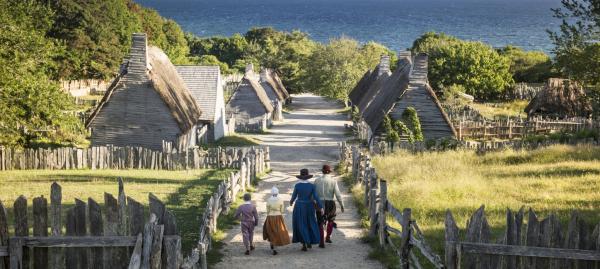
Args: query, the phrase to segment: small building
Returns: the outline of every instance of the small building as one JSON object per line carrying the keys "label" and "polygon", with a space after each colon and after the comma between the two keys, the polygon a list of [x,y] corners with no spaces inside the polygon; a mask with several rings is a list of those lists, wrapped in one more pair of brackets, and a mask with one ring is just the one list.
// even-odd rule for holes
{"label": "small building", "polygon": [[226,115],[235,119],[235,132],[262,132],[272,125],[272,115],[274,108],[265,90],[261,85],[257,76],[253,71],[253,67],[251,64],[246,67],[246,71],[243,78],[234,92],[226,106]]}
{"label": "small building", "polygon": [[203,113],[199,119],[201,123],[205,125],[206,129],[200,132],[199,141],[201,143],[213,142],[218,140],[223,137],[228,135],[226,124],[224,93],[220,70],[218,66],[200,66],[187,65],[183,66],[176,66],[177,72],[183,80],[197,104]]}
{"label": "small building", "polygon": [[353,109],[357,109],[360,113],[364,112],[381,90],[384,83],[391,75],[390,66],[390,59],[389,55],[383,54],[381,58],[380,62],[376,68],[372,71],[367,72],[352,91],[349,96],[353,106]]}
{"label": "small building", "polygon": [[287,90],[278,74],[274,71],[272,69],[270,73],[271,77],[275,83],[279,92],[280,92],[284,99],[284,104],[290,104],[292,101],[291,96]]}
{"label": "small building", "polygon": [[441,106],[439,101],[435,93],[428,83],[427,74],[427,64],[428,58],[426,54],[421,54],[413,58],[408,52],[400,55],[399,63],[398,67],[390,77],[385,81],[375,97],[363,113],[364,120],[368,124],[372,134],[370,137],[370,143],[376,142],[377,137],[384,133],[382,125],[383,120],[387,116],[394,120],[398,120],[402,118],[402,114],[406,108],[411,107],[415,108],[420,121],[425,140],[433,140],[456,137],[456,132],[450,120]]}
{"label": "small building", "polygon": [[589,117],[593,111],[592,106],[586,95],[584,88],[579,84],[573,81],[566,79],[554,78],[550,78],[543,89],[534,97],[525,109],[525,111],[529,117],[535,116],[552,117],[564,118],[571,117]]}
{"label": "small building", "polygon": [[133,34],[133,40],[130,52],[129,59],[125,61],[117,78],[112,82],[103,98],[86,122],[86,126],[91,132],[91,142],[93,146],[113,145],[118,146],[140,146],[155,150],[163,149],[163,142],[167,142],[178,149],[183,149],[196,146],[197,138],[197,130],[202,128],[199,124],[199,120],[202,114],[200,109],[173,65],[163,51],[156,47],[148,46],[146,34]]}
{"label": "small building", "polygon": [[285,93],[281,90],[275,81],[273,77],[273,71],[266,68],[262,68],[260,74],[260,83],[267,95],[271,103],[274,108],[272,115],[274,121],[279,121],[283,120],[283,105],[286,101]]}

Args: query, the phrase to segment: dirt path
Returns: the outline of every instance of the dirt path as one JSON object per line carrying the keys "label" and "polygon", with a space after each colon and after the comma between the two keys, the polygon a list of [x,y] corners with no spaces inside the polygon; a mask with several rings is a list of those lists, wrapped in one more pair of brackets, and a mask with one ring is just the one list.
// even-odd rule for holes
{"label": "dirt path", "polygon": [[[264,200],[269,197],[272,186],[278,186],[283,201],[289,201],[293,187],[297,180],[293,175],[301,168],[306,167],[316,174],[324,163],[335,165],[338,158],[337,142],[344,140],[344,124],[347,123],[346,116],[337,112],[342,107],[323,98],[311,95],[298,95],[294,97],[293,112],[285,115],[286,120],[269,130],[270,134],[258,136],[264,145],[270,145],[273,172],[259,185],[257,192],[253,194],[253,199],[256,203],[260,219],[260,224],[255,231],[256,250],[249,256],[243,255],[243,243],[238,225],[229,231],[224,241],[226,244],[223,250],[226,258],[214,268],[230,269],[235,268],[253,269],[277,268],[384,268],[380,264],[367,258],[370,247],[360,241],[361,231],[358,213],[352,203],[350,194],[343,188],[346,212],[337,217],[338,228],[332,237],[333,244],[328,244],[326,249],[313,248],[307,252],[301,252],[299,243],[280,248],[277,256],[271,255],[268,242],[262,240],[262,223],[266,216]],[[291,216],[292,208],[288,206],[285,217],[289,232],[292,230]]]}

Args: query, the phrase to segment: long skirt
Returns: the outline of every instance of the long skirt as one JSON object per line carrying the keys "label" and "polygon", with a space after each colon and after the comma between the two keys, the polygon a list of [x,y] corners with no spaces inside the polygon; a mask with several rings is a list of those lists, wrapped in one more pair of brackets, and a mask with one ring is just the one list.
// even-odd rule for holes
{"label": "long skirt", "polygon": [[276,216],[267,216],[263,226],[263,239],[268,241],[274,246],[282,246],[290,244],[290,240],[287,228],[285,224],[284,219],[282,215],[278,215]]}
{"label": "long skirt", "polygon": [[320,241],[320,234],[316,216],[316,212],[312,201],[297,201],[294,206],[293,213],[293,234],[292,243],[318,244]]}

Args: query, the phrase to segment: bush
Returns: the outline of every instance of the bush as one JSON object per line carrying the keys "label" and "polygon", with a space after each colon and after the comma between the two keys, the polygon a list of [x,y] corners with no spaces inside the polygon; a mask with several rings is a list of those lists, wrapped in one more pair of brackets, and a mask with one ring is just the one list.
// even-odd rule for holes
{"label": "bush", "polygon": [[547,79],[556,75],[552,68],[552,62],[550,57],[542,51],[525,51],[522,49],[510,45],[498,50],[499,54],[508,58],[510,62],[510,71],[513,76],[513,78],[516,82],[539,83],[545,82]]}

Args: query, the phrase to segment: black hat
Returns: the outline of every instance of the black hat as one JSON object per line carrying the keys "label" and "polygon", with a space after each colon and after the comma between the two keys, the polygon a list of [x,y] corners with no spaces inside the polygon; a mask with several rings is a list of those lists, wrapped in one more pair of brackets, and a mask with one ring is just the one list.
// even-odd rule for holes
{"label": "black hat", "polygon": [[299,179],[304,180],[305,180],[309,179],[313,177],[314,176],[309,174],[309,170],[307,169],[301,169],[300,171],[300,175],[295,176]]}

